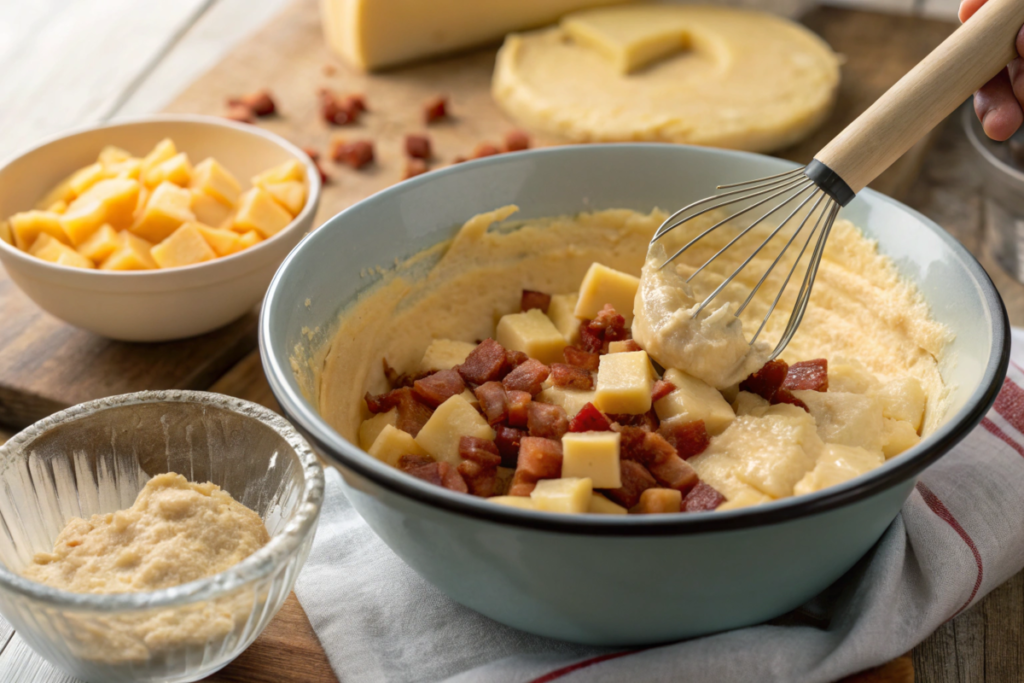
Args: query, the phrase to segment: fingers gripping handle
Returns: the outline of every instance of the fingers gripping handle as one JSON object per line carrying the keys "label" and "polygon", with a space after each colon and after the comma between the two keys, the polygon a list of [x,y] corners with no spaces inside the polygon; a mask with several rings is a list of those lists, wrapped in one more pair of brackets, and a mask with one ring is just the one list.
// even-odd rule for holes
{"label": "fingers gripping handle", "polygon": [[1024,21],[1024,0],[989,0],[984,6],[816,155],[815,159],[839,175],[854,192],[859,192],[900,157],[922,137],[956,109],[963,101],[995,75],[1017,56],[1016,37]]}

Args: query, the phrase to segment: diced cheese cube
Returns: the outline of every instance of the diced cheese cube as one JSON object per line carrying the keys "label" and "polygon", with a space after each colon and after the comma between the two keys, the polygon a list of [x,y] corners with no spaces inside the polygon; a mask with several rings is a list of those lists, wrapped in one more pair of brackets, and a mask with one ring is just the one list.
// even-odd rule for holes
{"label": "diced cheese cube", "polygon": [[104,164],[104,178],[117,178],[138,180],[141,172],[142,159],[133,158],[124,161],[108,164]]}
{"label": "diced cheese cube", "polygon": [[538,510],[551,512],[572,513],[576,514],[588,512],[593,494],[593,484],[589,478],[561,478],[559,479],[547,479],[539,481],[530,496]]}
{"label": "diced cheese cube", "polygon": [[882,452],[887,459],[895,456],[917,445],[921,438],[912,424],[908,421],[885,418],[883,424]]}
{"label": "diced cheese cube", "polygon": [[759,395],[744,391],[739,391],[732,405],[736,416],[744,416],[749,415],[757,417],[762,417],[770,407],[770,403]]}
{"label": "diced cheese cube", "polygon": [[90,260],[81,255],[69,247],[65,246],[65,250],[59,254],[55,262],[59,265],[63,265],[71,267],[87,269],[95,269],[96,265]]}
{"label": "diced cheese cube", "polygon": [[606,304],[610,304],[615,308],[616,312],[624,317],[626,326],[630,326],[632,321],[634,300],[639,286],[639,278],[607,267],[599,263],[593,263],[586,274],[580,288],[579,297],[574,314],[576,318],[593,320]]}
{"label": "diced cheese cube", "polygon": [[608,343],[608,353],[613,353],[628,352],[635,350],[629,341],[613,341]]}
{"label": "diced cheese cube", "polygon": [[734,510],[770,502],[775,499],[751,487],[742,489],[737,495],[718,506],[717,511]]}
{"label": "diced cheese cube", "polygon": [[190,207],[198,222],[210,226],[219,226],[227,220],[232,217],[233,208],[204,192],[192,189],[191,193],[192,199]]}
{"label": "diced cheese cube", "polygon": [[15,247],[27,251],[41,234],[45,233],[62,242],[70,244],[70,242],[61,225],[61,215],[54,213],[36,210],[13,214],[9,219],[10,230],[13,235]]}
{"label": "diced cheese cube", "polygon": [[561,477],[566,478],[591,478],[594,488],[615,489],[622,487],[620,465],[620,447],[621,433],[610,432],[599,432],[566,433],[562,438],[563,455]]}
{"label": "diced cheese cube", "polygon": [[109,223],[112,227],[118,230],[126,228],[131,225],[134,212],[137,206],[140,189],[140,184],[135,180],[124,178],[112,178],[99,181],[71,203],[65,213],[65,218],[75,211],[76,207],[81,203],[98,201],[104,206],[105,214],[105,223]]}
{"label": "diced cheese cube", "polygon": [[295,159],[289,159],[289,160],[271,168],[251,178],[251,184],[257,187],[262,187],[268,184],[272,184],[290,181],[296,181],[303,182],[305,179],[305,171],[302,163]]}
{"label": "diced cheese cube", "polygon": [[170,268],[196,264],[214,259],[217,255],[197,228],[195,223],[185,223],[166,239],[151,249],[151,253],[158,266],[162,268]]}
{"label": "diced cheese cube", "polygon": [[107,210],[101,201],[78,198],[72,204],[60,217],[61,226],[69,242],[76,245],[83,243],[100,227],[106,223]]}
{"label": "diced cheese cube", "polygon": [[292,222],[292,215],[278,205],[266,191],[258,187],[254,187],[241,195],[237,213],[234,218],[234,229],[242,232],[255,229],[262,237],[267,238],[272,236]]}
{"label": "diced cheese cube", "polygon": [[304,183],[297,181],[286,181],[279,183],[267,183],[261,186],[267,193],[294,217],[300,213],[305,203],[306,195],[306,189]]}
{"label": "diced cheese cube", "polygon": [[152,243],[129,232],[121,232],[120,236],[123,244],[105,260],[100,265],[101,270],[141,270],[156,269],[157,265],[151,254]]}
{"label": "diced cheese cube", "polygon": [[427,348],[419,365],[420,372],[430,372],[451,369],[464,362],[466,358],[477,346],[471,343],[446,339],[434,339]]}
{"label": "diced cheese cube", "polygon": [[237,179],[218,162],[212,158],[208,158],[196,165],[192,174],[192,189],[203,193],[233,208],[237,203],[242,190],[240,184]]}
{"label": "diced cheese cube", "polygon": [[858,360],[837,358],[829,363],[828,372],[829,391],[863,394],[878,388],[879,382]]}
{"label": "diced cheese cube", "polygon": [[157,143],[154,147],[142,160],[142,164],[140,170],[140,175],[143,179],[148,175],[149,171],[165,161],[172,158],[177,154],[177,150],[172,140],[167,138]]}
{"label": "diced cheese cube", "polygon": [[82,255],[97,263],[101,263],[115,251],[122,246],[122,237],[109,225],[104,224],[76,249]]}
{"label": "diced cheese cube", "polygon": [[250,230],[240,236],[239,243],[243,249],[254,246],[263,240],[263,239],[256,230]]}
{"label": "diced cheese cube", "polygon": [[645,351],[601,355],[599,365],[594,405],[603,412],[621,414],[645,414],[651,407],[652,376],[650,370],[650,362]]}
{"label": "diced cheese cube", "polygon": [[102,148],[98,156],[98,162],[106,166],[111,164],[123,162],[132,158],[132,154],[118,146],[108,145]]}
{"label": "diced cheese cube", "polygon": [[520,496],[515,496],[502,495],[485,499],[493,503],[523,509],[534,510],[538,509],[535,503],[530,497]]}
{"label": "diced cheese cube", "polygon": [[916,431],[920,431],[923,419],[927,397],[919,381],[915,377],[908,376],[890,381],[874,392],[882,404],[883,416],[888,419],[906,421],[910,423]]}
{"label": "diced cheese cube", "polygon": [[538,309],[531,309],[525,312],[505,315],[499,321],[496,329],[495,340],[507,349],[519,351],[546,364],[563,362],[563,351],[567,344],[565,338],[546,315]]}
{"label": "diced cheese cube", "polygon": [[373,442],[367,450],[370,455],[393,467],[397,467],[399,459],[404,455],[417,455],[422,456],[429,455],[419,445],[411,435],[387,423],[382,428]]}
{"label": "diced cheese cube", "polygon": [[397,423],[397,408],[390,411],[374,415],[361,423],[358,432],[358,438],[360,447],[364,450],[368,451],[386,426],[396,427]]}
{"label": "diced cheese cube", "polygon": [[9,222],[4,220],[0,222],[0,240],[12,245],[14,244],[14,239]]}
{"label": "diced cheese cube", "polygon": [[428,453],[438,460],[457,466],[461,461],[459,450],[459,442],[462,436],[471,436],[491,440],[495,439],[495,432],[484,419],[461,394],[450,397],[438,407],[416,437],[416,442]]}
{"label": "diced cheese cube", "polygon": [[244,247],[241,240],[241,236],[230,230],[213,228],[200,222],[186,224],[195,227],[218,256],[226,256],[241,251]]}
{"label": "diced cheese cube", "polygon": [[181,187],[190,185],[193,169],[186,153],[181,152],[149,168],[142,177],[147,187],[153,188],[164,182],[170,182]]}
{"label": "diced cheese cube", "polygon": [[824,442],[864,448],[870,451],[881,451],[883,439],[883,424],[882,407],[879,400],[873,396],[846,392],[822,392],[807,390],[797,390],[792,393],[806,404],[816,423],[818,435]]}
{"label": "diced cheese cube", "polygon": [[160,242],[167,238],[184,223],[194,221],[195,217],[191,210],[191,194],[189,190],[175,185],[169,182],[164,182],[152,190],[144,208],[130,229],[133,233],[152,242]]}
{"label": "diced cheese cube", "polygon": [[62,200],[58,200],[45,209],[46,211],[59,214],[63,214],[67,210],[68,206],[67,202]]}
{"label": "diced cheese cube", "polygon": [[661,488],[651,488],[643,491],[639,502],[634,511],[643,514],[656,514],[677,513],[681,511],[682,495],[681,491],[675,489]]}
{"label": "diced cheese cube", "polygon": [[718,390],[699,379],[675,369],[668,369],[663,378],[674,385],[676,389],[656,402],[654,406],[660,420],[665,421],[677,419],[681,422],[703,420],[708,433],[713,436],[719,434],[727,428],[735,418],[735,413]]}
{"label": "diced cheese cube", "polygon": [[559,406],[565,410],[567,417],[572,418],[587,404],[595,402],[596,390],[582,390],[553,386],[549,386],[536,396],[535,400],[541,402]]}
{"label": "diced cheese cube", "polygon": [[828,444],[818,459],[814,468],[810,471],[794,486],[793,495],[802,495],[821,490],[842,483],[876,468],[885,462],[881,453],[871,452],[863,448],[846,446],[838,444]]}
{"label": "diced cheese cube", "polygon": [[579,296],[577,292],[568,294],[552,295],[547,314],[549,318],[565,339],[568,345],[576,345],[580,340],[580,319],[575,317],[575,310]]}
{"label": "diced cheese cube", "polygon": [[617,504],[598,493],[593,493],[589,505],[588,512],[592,514],[629,514],[626,508]]}
{"label": "diced cheese cube", "polygon": [[[69,188],[75,197],[83,194],[90,187],[104,177],[104,169],[101,163],[94,163],[79,170],[72,175],[69,180]],[[66,201],[67,197],[58,197]]]}
{"label": "diced cheese cube", "polygon": [[92,261],[80,255],[67,245],[45,233],[41,233],[28,252],[42,260],[67,266],[90,269],[95,267]]}

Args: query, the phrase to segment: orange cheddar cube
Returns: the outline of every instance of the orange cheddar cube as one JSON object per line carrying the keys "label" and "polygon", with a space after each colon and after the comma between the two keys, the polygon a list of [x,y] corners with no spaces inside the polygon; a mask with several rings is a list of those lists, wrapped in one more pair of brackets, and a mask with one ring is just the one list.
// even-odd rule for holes
{"label": "orange cheddar cube", "polygon": [[142,164],[142,159],[132,158],[123,161],[104,165],[104,177],[109,178],[125,178],[138,180],[140,176]]}
{"label": "orange cheddar cube", "polygon": [[90,269],[95,267],[92,261],[79,254],[72,248],[46,233],[41,233],[28,252],[42,260],[67,266]]}
{"label": "orange cheddar cube", "polygon": [[263,239],[256,230],[251,230],[241,235],[239,242],[243,249],[251,247],[264,240]]}
{"label": "orange cheddar cube", "polygon": [[99,265],[101,270],[145,270],[154,269],[158,267],[151,253],[152,243],[129,232],[120,232],[121,246]]}
{"label": "orange cheddar cube", "polygon": [[61,242],[71,243],[61,226],[61,215],[50,212],[34,210],[15,214],[9,218],[9,222],[15,245],[21,250],[28,250],[40,235],[45,233]]}
{"label": "orange cheddar cube", "polygon": [[112,178],[99,181],[88,190],[71,203],[65,215],[70,212],[80,203],[98,201],[104,206],[105,218],[101,223],[108,223],[117,230],[126,228],[131,225],[138,200],[141,185],[135,180],[127,178]]}
{"label": "orange cheddar cube", "polygon": [[191,192],[187,189],[179,187],[169,182],[163,182],[152,191],[144,208],[130,229],[134,234],[152,242],[160,242],[167,238],[184,223],[194,221],[196,217],[191,210]]}
{"label": "orange cheddar cube", "polygon": [[218,162],[210,157],[195,166],[192,175],[192,189],[207,195],[232,208],[236,205],[242,190],[238,180]]}
{"label": "orange cheddar cube", "polygon": [[191,209],[195,216],[197,221],[209,226],[219,226],[232,217],[233,209],[228,205],[206,193],[193,188],[190,190],[192,199],[191,204]]}
{"label": "orange cheddar cube", "polygon": [[254,187],[241,195],[238,210],[234,220],[234,229],[241,232],[255,230],[264,238],[271,237],[292,222],[292,216],[275,202],[269,193],[259,187]]}
{"label": "orange cheddar cube", "polygon": [[252,185],[259,187],[264,187],[268,184],[272,184],[293,181],[303,182],[305,179],[305,171],[302,163],[295,159],[291,159],[251,178]]}
{"label": "orange cheddar cube", "polygon": [[140,177],[145,179],[151,169],[173,157],[177,154],[177,150],[172,140],[166,138],[157,143],[154,147],[142,160],[142,164],[140,170]]}
{"label": "orange cheddar cube", "polygon": [[187,223],[178,228],[173,234],[151,249],[151,255],[160,268],[169,268],[190,265],[214,259],[217,255],[205,239],[194,223]]}
{"label": "orange cheddar cube", "polygon": [[164,182],[170,182],[181,187],[188,186],[191,181],[193,169],[186,153],[182,152],[167,159],[148,169],[143,177],[145,184],[149,187],[155,187]]}
{"label": "orange cheddar cube", "polygon": [[[78,196],[82,194],[94,184],[103,178],[104,174],[104,169],[101,163],[95,163],[81,169],[73,174],[69,180],[69,187],[74,196]],[[68,201],[66,197],[59,198]]]}
{"label": "orange cheddar cube", "polygon": [[304,183],[297,181],[287,181],[280,183],[268,183],[262,186],[271,196],[277,202],[290,213],[293,217],[300,213],[305,203],[306,195],[306,189]]}
{"label": "orange cheddar cube", "polygon": [[113,145],[106,145],[100,152],[98,156],[98,162],[106,166],[126,161],[133,157],[128,151]]}
{"label": "orange cheddar cube", "polygon": [[86,240],[102,225],[106,223],[106,208],[100,200],[84,200],[80,198],[73,201],[64,214],[60,214],[60,222],[63,230],[67,236],[67,240],[73,245],[77,246]]}
{"label": "orange cheddar cube", "polygon": [[242,237],[237,233],[230,230],[210,227],[201,223],[191,223],[186,225],[195,226],[204,239],[218,256],[226,256],[235,253],[244,249],[246,245],[242,244]]}
{"label": "orange cheddar cube", "polygon": [[96,263],[101,263],[122,245],[122,237],[110,225],[104,224],[77,248],[78,253]]}

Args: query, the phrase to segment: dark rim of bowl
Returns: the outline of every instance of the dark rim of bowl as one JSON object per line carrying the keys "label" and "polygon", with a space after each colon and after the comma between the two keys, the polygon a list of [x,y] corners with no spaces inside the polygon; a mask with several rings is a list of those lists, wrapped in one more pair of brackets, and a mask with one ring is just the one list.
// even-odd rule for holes
{"label": "dark rim of bowl", "polygon": [[[943,456],[979,424],[996,399],[1008,369],[1010,354],[1010,326],[1004,302],[984,268],[964,246],[930,219],[899,202],[871,190],[861,191],[895,206],[931,227],[975,276],[992,315],[992,348],[982,381],[956,419],[940,426],[937,439],[926,448],[914,447],[901,462],[813,494],[782,499],[764,505],[725,512],[640,516],[550,514],[501,506],[426,483],[384,465],[379,471],[373,458],[339,435],[300,394],[293,391],[284,378],[292,368],[279,365],[271,350],[269,312],[285,273],[306,242],[315,238],[314,230],[285,258],[274,277],[261,310],[259,340],[262,362],[272,391],[287,418],[318,447],[320,453],[340,467],[393,492],[445,511],[500,524],[551,532],[601,536],[671,536],[746,529],[780,523],[856,503],[895,486],[915,476]],[[451,173],[503,162],[501,155],[468,162],[420,176],[382,191],[342,211],[329,220],[334,223],[367,201],[433,180],[439,174]],[[602,148],[630,146],[641,148],[668,147],[658,143],[589,144],[575,148],[598,151]],[[762,155],[726,150],[697,149],[701,151],[748,159],[764,159]],[[564,148],[554,147],[515,153],[519,155],[559,154]]]}

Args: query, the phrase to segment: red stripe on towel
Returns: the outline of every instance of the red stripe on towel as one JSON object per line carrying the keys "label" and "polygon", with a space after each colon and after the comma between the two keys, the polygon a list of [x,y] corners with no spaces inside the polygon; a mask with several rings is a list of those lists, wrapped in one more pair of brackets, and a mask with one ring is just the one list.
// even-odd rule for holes
{"label": "red stripe on towel", "polygon": [[531,683],[548,683],[556,680],[566,675],[574,672],[600,663],[645,651],[646,647],[641,649],[617,652],[598,656],[572,664],[551,672],[533,680]]}
{"label": "red stripe on towel", "polygon": [[986,417],[982,419],[981,426],[1012,448],[1022,456],[1024,456],[1024,447],[1007,434],[996,424]]}
{"label": "red stripe on towel", "polygon": [[979,591],[983,578],[983,562],[979,551],[973,540],[942,502],[923,482],[917,482],[916,487],[926,504],[937,516],[948,524],[963,540],[973,554],[977,568],[977,577],[971,593],[968,600],[949,618],[953,618],[969,606]]}
{"label": "red stripe on towel", "polygon": [[1011,424],[1018,431],[1024,434],[1024,389],[1008,378],[1006,378],[993,406],[994,410]]}

